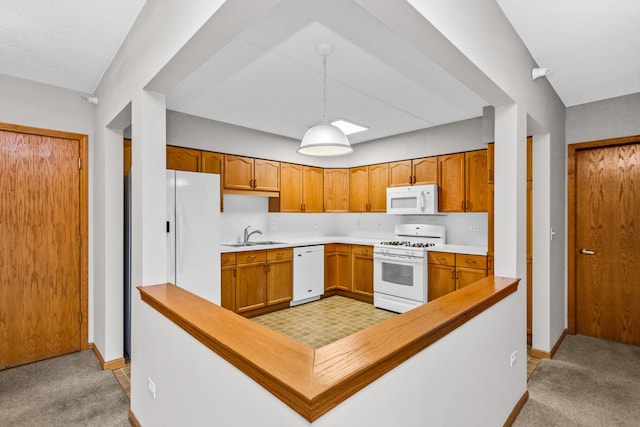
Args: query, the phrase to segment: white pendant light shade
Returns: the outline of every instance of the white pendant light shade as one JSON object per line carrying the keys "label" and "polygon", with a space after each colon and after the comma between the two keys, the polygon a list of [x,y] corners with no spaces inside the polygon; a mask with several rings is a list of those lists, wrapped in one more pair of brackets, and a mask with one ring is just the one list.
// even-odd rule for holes
{"label": "white pendant light shade", "polygon": [[353,150],[346,135],[337,127],[327,122],[323,121],[307,130],[302,140],[298,153],[305,155],[316,156],[337,156],[351,153]]}
{"label": "white pendant light shade", "polygon": [[303,138],[297,152],[303,155],[316,156],[337,156],[351,153],[353,150],[345,133],[339,128],[333,125],[327,120],[326,111],[326,61],[327,55],[331,54],[333,50],[333,46],[326,44],[322,44],[317,47],[317,52],[323,56],[323,120],[319,123],[308,129]]}

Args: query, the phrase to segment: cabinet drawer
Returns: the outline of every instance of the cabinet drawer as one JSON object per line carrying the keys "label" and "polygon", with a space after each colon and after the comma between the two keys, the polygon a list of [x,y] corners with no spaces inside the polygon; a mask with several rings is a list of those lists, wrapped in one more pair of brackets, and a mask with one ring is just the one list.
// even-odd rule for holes
{"label": "cabinet drawer", "polygon": [[351,251],[351,245],[347,244],[337,244],[333,243],[335,244],[325,244],[324,249],[325,253],[329,252],[333,252],[350,253]]}
{"label": "cabinet drawer", "polygon": [[236,254],[237,258],[237,264],[251,263],[263,261],[266,261],[266,250],[258,250],[260,251],[255,251],[239,252]]}
{"label": "cabinet drawer", "polygon": [[454,266],[455,262],[456,255],[454,253],[442,252],[428,252],[428,263],[432,264],[436,264]]}
{"label": "cabinet drawer", "polygon": [[485,270],[487,269],[487,256],[477,255],[457,254],[456,259],[456,267],[464,267],[475,268]]}
{"label": "cabinet drawer", "polygon": [[292,248],[281,248],[277,249],[271,249],[267,250],[267,259],[270,260],[288,259],[292,258]]}
{"label": "cabinet drawer", "polygon": [[221,266],[233,265],[236,264],[236,253],[221,253],[220,258],[221,256]]}
{"label": "cabinet drawer", "polygon": [[352,254],[356,255],[369,256],[373,256],[373,247],[369,246],[356,245],[352,245]]}

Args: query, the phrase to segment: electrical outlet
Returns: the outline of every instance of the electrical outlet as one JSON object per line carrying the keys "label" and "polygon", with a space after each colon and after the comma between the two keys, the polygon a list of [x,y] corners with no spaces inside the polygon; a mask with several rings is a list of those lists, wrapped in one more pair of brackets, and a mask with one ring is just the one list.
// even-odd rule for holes
{"label": "electrical outlet", "polygon": [[149,378],[148,379],[148,390],[154,400],[156,399],[156,387],[154,382]]}
{"label": "electrical outlet", "polygon": [[480,226],[476,225],[472,225],[474,226],[470,226],[470,231],[473,232],[479,232],[480,228]]}
{"label": "electrical outlet", "polygon": [[384,224],[382,221],[378,221],[377,223],[377,227],[380,228],[381,228],[385,225]]}
{"label": "electrical outlet", "polygon": [[512,367],[516,364],[517,360],[517,351],[515,351],[511,354],[510,359],[510,367]]}

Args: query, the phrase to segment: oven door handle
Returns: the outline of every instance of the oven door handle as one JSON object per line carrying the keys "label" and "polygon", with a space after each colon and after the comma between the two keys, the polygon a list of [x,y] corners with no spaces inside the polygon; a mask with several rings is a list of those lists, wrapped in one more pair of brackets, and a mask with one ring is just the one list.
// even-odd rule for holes
{"label": "oven door handle", "polygon": [[390,259],[396,259],[403,260],[409,262],[416,263],[420,263],[425,259],[422,257],[418,257],[402,255],[388,254],[379,254],[376,258],[381,260]]}

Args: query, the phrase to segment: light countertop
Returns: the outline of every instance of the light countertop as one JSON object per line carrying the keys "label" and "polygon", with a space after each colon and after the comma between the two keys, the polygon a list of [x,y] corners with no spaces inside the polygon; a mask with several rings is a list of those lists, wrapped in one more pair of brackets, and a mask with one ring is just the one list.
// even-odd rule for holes
{"label": "light countertop", "polygon": [[[269,249],[317,245],[321,245],[335,243],[365,245],[375,245],[389,238],[380,238],[345,236],[315,236],[311,237],[274,239],[282,244],[257,245],[236,247],[232,246],[228,246],[223,243],[220,246],[220,253],[240,252]],[[427,251],[438,252],[450,252],[474,255],[487,255],[487,246],[477,246],[446,244],[428,248]]]}

